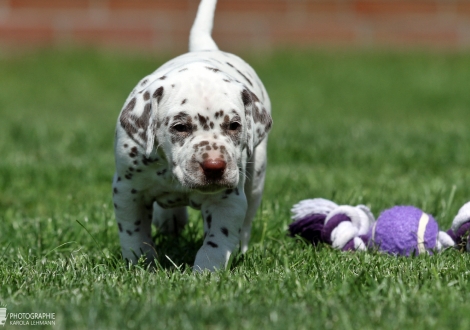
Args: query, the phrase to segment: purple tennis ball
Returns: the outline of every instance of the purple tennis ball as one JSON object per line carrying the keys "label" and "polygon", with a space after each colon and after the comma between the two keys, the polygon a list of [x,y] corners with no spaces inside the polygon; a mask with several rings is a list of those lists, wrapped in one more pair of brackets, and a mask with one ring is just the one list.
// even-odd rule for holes
{"label": "purple tennis ball", "polygon": [[432,216],[413,206],[396,206],[382,212],[371,232],[371,240],[380,250],[388,253],[409,256],[409,255],[422,253],[436,248],[436,244],[439,230],[437,223]]}

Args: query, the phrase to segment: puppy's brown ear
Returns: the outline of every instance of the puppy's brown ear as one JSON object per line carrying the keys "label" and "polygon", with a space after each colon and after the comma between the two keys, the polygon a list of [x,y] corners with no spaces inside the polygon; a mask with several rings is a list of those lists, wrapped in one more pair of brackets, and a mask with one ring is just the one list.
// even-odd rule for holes
{"label": "puppy's brown ear", "polygon": [[246,145],[248,158],[251,158],[254,148],[264,139],[271,128],[272,124],[272,118],[270,114],[259,99],[256,94],[247,89],[242,89],[241,95],[245,109],[245,116],[247,128],[247,138]]}
{"label": "puppy's brown ear", "polygon": [[152,151],[155,143],[157,124],[156,122],[158,106],[160,101],[163,96],[164,88],[160,85],[151,95],[148,90],[142,93],[137,93],[129,97],[121,112],[119,119],[120,124],[130,138],[145,150],[146,156],[148,157]]}

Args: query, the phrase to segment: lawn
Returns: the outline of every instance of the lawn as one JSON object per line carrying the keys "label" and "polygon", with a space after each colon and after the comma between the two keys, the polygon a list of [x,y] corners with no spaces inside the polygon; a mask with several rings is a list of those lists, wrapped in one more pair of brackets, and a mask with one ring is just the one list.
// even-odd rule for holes
{"label": "lawn", "polygon": [[316,247],[286,236],[291,206],[304,198],[325,197],[341,204],[367,204],[377,217],[381,210],[397,204],[415,205],[434,215],[442,229],[447,230],[460,206],[470,199],[470,53],[389,53],[374,51],[279,51],[266,56],[244,55],[263,80],[272,100],[274,123],[269,139],[269,162],[263,202],[254,224],[250,248],[246,256],[235,255],[229,269],[213,274],[193,274],[190,267],[203,235],[201,218],[197,212],[190,212],[190,224],[175,242],[155,232],[159,255],[159,270],[151,273],[139,266],[129,267],[122,262],[111,200],[111,179],[114,171],[113,138],[116,119],[125,98],[140,78],[152,71],[170,57],[161,55],[128,55],[77,49],[40,51],[20,55],[0,54],[0,307],[7,306],[8,313],[55,313],[55,324],[44,329],[453,329],[470,329],[470,255],[451,249],[439,255],[407,258],[370,253],[341,253],[325,245]]}

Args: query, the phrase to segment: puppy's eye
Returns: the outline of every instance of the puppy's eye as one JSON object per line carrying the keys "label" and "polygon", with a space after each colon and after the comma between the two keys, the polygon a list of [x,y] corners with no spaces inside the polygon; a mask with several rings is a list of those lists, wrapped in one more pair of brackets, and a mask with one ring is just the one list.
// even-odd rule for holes
{"label": "puppy's eye", "polygon": [[182,124],[177,124],[171,127],[173,128],[173,129],[178,132],[182,133],[189,132],[190,129],[188,125]]}
{"label": "puppy's eye", "polygon": [[238,122],[232,122],[231,124],[230,122],[229,128],[228,126],[229,130],[234,131],[239,130],[239,129],[241,126],[242,125]]}

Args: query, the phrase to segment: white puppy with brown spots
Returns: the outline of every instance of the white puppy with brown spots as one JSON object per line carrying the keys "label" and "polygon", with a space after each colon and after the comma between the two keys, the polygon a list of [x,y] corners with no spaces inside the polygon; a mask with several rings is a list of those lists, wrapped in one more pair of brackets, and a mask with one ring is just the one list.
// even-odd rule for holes
{"label": "white puppy with brown spots", "polygon": [[142,254],[151,262],[158,255],[151,237],[151,220],[162,232],[176,235],[180,233],[187,221],[186,205],[200,210],[204,220],[204,242],[197,254],[194,266],[195,271],[213,270],[225,267],[231,254],[240,244],[243,253],[247,250],[252,220],[260,203],[265,178],[267,134],[271,127],[270,102],[267,92],[252,68],[237,56],[219,51],[211,36],[216,0],[202,0],[190,36],[190,52],[168,62],[151,74],[142,79],[128,97],[118,119],[115,144],[116,171],[113,182],[113,197],[123,257],[135,263]]}

